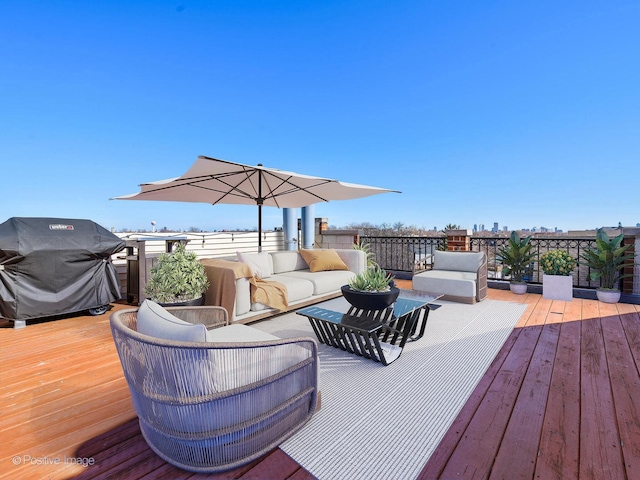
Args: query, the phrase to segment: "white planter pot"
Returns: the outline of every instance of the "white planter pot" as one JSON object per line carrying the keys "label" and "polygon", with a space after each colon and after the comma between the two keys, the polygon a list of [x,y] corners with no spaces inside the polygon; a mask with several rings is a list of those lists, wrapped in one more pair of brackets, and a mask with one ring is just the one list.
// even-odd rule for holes
{"label": "white planter pot", "polygon": [[527,291],[527,284],[525,283],[510,283],[510,289],[512,293],[519,294],[525,294]]}
{"label": "white planter pot", "polygon": [[603,290],[597,289],[596,293],[598,300],[607,303],[616,303],[620,300],[621,292],[617,290]]}
{"label": "white planter pot", "polygon": [[543,274],[543,298],[555,300],[571,301],[573,296],[573,276],[571,275],[567,276]]}

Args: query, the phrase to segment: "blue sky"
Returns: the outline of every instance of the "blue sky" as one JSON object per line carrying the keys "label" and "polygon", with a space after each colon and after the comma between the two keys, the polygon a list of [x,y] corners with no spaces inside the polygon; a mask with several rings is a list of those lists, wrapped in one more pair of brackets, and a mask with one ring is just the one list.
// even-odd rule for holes
{"label": "blue sky", "polygon": [[[243,229],[257,227],[255,207],[113,200],[109,198],[139,191],[139,183],[180,176],[199,154],[403,191],[356,200],[315,205],[315,215],[338,227],[357,222],[413,225],[428,228],[455,223],[465,228],[497,222],[510,228],[555,227],[567,230],[640,223],[640,1],[466,1],[446,2],[405,0],[241,1],[43,1],[23,0],[4,4],[0,16],[0,156],[2,167],[0,222],[12,216],[48,216],[91,219],[108,228],[149,228],[153,219],[159,228]],[[264,208],[264,229],[282,225],[280,209]]]}

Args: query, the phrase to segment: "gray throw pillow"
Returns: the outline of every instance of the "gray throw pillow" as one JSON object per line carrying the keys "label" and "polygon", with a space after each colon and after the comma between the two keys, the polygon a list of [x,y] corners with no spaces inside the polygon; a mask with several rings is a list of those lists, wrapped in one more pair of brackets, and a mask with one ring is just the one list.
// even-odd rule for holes
{"label": "gray throw pillow", "polygon": [[139,308],[137,316],[137,331],[143,334],[162,339],[169,340],[189,342],[207,342],[206,335],[207,331],[205,326],[201,324],[193,324],[183,321],[170,313],[161,306],[154,302],[146,299]]}

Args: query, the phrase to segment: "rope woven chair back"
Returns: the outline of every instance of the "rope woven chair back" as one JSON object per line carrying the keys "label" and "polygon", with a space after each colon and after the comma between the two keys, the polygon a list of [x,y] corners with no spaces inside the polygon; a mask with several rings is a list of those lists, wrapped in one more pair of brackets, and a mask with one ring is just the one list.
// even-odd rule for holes
{"label": "rope woven chair back", "polygon": [[[237,467],[257,459],[274,448],[304,425],[316,411],[318,358],[316,341],[310,338],[276,339],[272,341],[221,343],[183,342],[160,339],[138,333],[136,327],[137,309],[115,311],[111,317],[111,329],[143,435],[150,447],[161,457],[177,467],[194,472],[217,472]],[[172,310],[173,315],[192,322],[199,313],[195,310],[209,307],[190,307]],[[226,315],[219,325],[226,325]]]}

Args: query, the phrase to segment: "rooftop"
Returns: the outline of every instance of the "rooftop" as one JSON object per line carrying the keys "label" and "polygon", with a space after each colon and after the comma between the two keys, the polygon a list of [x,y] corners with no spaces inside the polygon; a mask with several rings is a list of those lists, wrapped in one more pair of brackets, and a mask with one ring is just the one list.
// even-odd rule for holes
{"label": "rooftop", "polygon": [[[552,301],[535,294],[516,296],[505,290],[489,290],[490,299],[527,303],[527,309],[418,478],[631,478],[640,467],[640,413],[636,402],[640,395],[640,306],[620,303],[611,305],[592,300]],[[0,457],[0,478],[92,478],[102,475],[118,478],[198,478],[166,464],[148,448],[140,432],[109,328],[109,313],[96,317],[73,316],[53,321],[30,322],[27,328],[14,331],[10,322],[0,323],[0,349],[3,358],[0,437],[4,439]],[[278,448],[257,462],[213,478],[314,478]],[[127,308],[124,304],[114,304],[113,309]]]}

